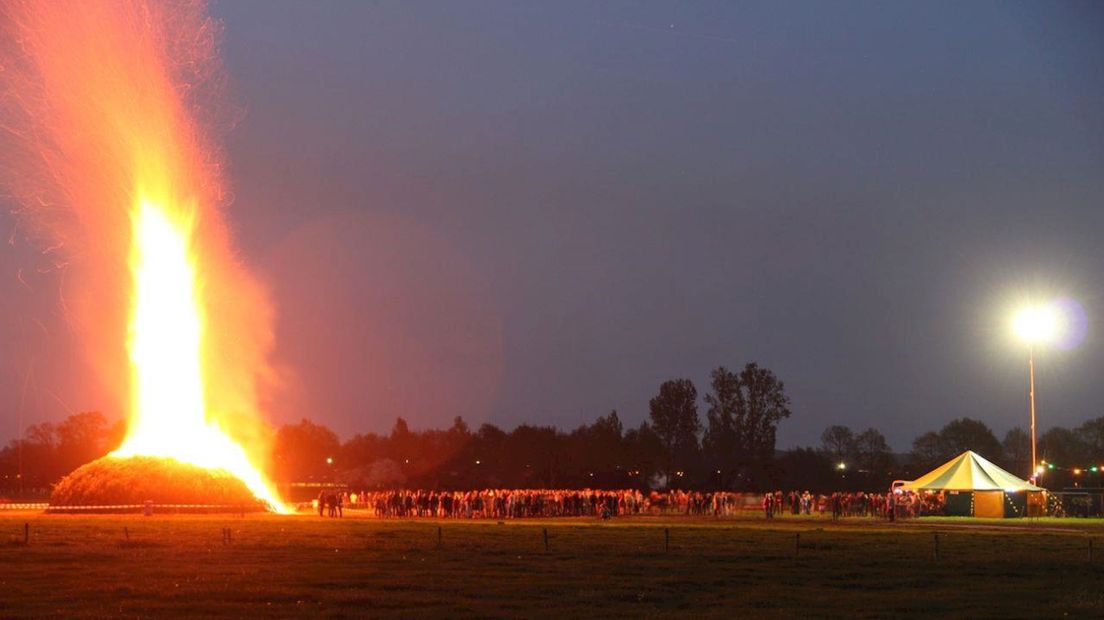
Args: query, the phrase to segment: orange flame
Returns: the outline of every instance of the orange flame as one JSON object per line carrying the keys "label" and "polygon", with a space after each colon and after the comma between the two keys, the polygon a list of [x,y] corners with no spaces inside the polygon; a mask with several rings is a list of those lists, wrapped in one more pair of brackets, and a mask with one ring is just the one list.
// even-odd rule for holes
{"label": "orange flame", "polygon": [[131,322],[129,348],[133,379],[133,411],[124,443],[113,456],[161,456],[207,468],[224,470],[243,481],[254,494],[280,512],[287,512],[268,480],[250,461],[244,450],[220,429],[217,422],[206,420],[201,352],[205,321],[194,260],[191,254],[192,223],[184,219],[175,220],[165,208],[141,194],[134,212],[131,270],[134,280],[134,299]]}
{"label": "orange flame", "polygon": [[24,206],[23,217],[32,238],[69,251],[66,306],[107,391],[130,410],[127,438],[114,454],[160,456],[231,473],[276,510],[286,510],[259,466],[265,435],[259,417],[259,389],[269,377],[272,313],[266,292],[236,260],[227,227],[217,206],[226,202],[217,153],[194,114],[219,102],[217,87],[222,82],[217,51],[218,24],[206,16],[203,2],[128,0],[85,2],[11,0],[0,8],[0,172],[0,180]]}

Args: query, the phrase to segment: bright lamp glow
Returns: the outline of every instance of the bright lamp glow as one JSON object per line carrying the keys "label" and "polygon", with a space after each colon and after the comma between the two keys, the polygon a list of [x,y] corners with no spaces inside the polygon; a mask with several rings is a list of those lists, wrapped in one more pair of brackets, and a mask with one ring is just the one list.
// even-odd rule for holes
{"label": "bright lamp glow", "polygon": [[1021,310],[1014,318],[1013,327],[1018,337],[1027,342],[1038,343],[1053,341],[1058,337],[1061,329],[1061,315],[1053,306],[1039,306]]}

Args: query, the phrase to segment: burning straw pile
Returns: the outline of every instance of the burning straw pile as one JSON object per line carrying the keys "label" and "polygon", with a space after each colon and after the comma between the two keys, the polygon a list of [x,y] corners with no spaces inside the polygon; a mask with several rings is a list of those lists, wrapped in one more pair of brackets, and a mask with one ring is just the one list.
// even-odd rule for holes
{"label": "burning straw pile", "polygon": [[140,505],[149,502],[160,505],[172,505],[182,509],[206,507],[239,510],[264,510],[264,505],[256,499],[242,481],[226,472],[185,464],[170,458],[137,456],[123,458],[108,456],[80,467],[57,484],[50,498],[50,508],[76,507],[119,507]]}

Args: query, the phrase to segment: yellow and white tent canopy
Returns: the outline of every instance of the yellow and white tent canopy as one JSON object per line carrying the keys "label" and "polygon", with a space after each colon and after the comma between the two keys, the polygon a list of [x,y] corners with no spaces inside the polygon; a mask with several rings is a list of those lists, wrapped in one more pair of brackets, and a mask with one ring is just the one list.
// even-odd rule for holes
{"label": "yellow and white tent canopy", "polygon": [[932,491],[1003,491],[1008,492],[1031,491],[1042,491],[1043,489],[1013,475],[972,451],[968,450],[925,475],[901,486],[901,489],[915,491],[925,490]]}

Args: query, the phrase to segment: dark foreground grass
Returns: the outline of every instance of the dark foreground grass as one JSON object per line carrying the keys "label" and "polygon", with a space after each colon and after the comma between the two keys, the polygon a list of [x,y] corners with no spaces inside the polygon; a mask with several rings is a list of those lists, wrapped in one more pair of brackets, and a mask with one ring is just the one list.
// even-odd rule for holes
{"label": "dark foreground grass", "polygon": [[[641,517],[601,523],[590,520],[497,522],[337,520],[300,516],[77,516],[0,513],[0,617],[372,617],[381,616],[594,618],[611,616],[780,617],[1104,617],[1104,563],[1087,562],[1088,538],[1104,533],[1099,523],[1070,528],[1070,523],[986,523],[964,528],[960,522],[890,524],[852,521],[836,524],[821,520],[690,520]],[[939,532],[940,559],[933,559],[933,533]],[[23,545],[23,523],[30,523],[30,544]],[[222,528],[231,528],[232,542],[224,545]],[[550,551],[544,551],[543,529],[548,528]],[[664,529],[670,530],[670,550],[665,552]]]}

